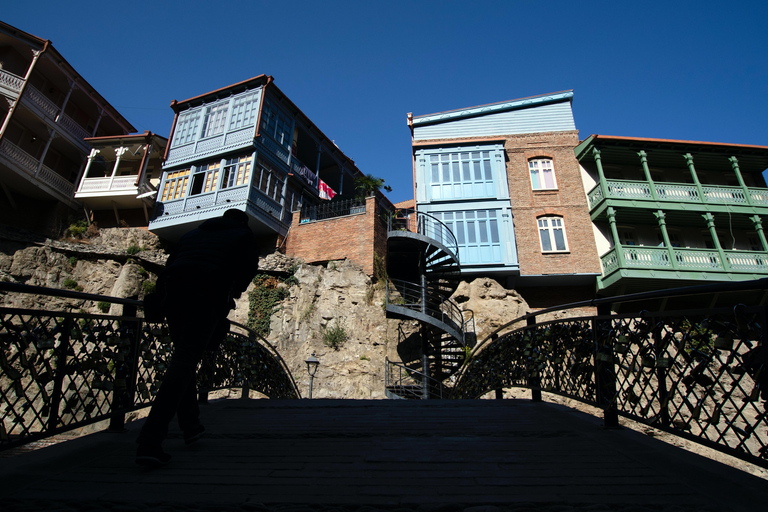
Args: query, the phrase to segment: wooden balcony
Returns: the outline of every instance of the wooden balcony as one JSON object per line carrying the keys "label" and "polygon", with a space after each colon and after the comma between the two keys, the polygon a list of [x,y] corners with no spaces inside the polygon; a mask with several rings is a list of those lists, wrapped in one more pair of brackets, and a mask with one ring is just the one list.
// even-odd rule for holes
{"label": "wooden balcony", "polygon": [[21,175],[26,176],[29,181],[38,184],[42,183],[54,191],[62,195],[60,199],[68,202],[72,200],[74,189],[74,185],[52,169],[42,164],[40,160],[22,150],[22,149],[5,139],[0,142],[0,159],[9,167]]}
{"label": "wooden balcony", "polygon": [[[694,184],[655,182],[652,188],[650,183],[642,181],[614,180],[606,180],[603,187],[598,183],[588,194],[590,210],[594,211],[607,200],[648,201],[648,207],[655,207],[659,203],[664,203],[667,209],[670,204],[681,203],[689,205],[719,205],[768,207],[768,189],[762,188],[748,188],[746,194],[744,189],[740,187],[713,185],[703,185],[699,188]],[[639,202],[635,206],[642,206]]]}

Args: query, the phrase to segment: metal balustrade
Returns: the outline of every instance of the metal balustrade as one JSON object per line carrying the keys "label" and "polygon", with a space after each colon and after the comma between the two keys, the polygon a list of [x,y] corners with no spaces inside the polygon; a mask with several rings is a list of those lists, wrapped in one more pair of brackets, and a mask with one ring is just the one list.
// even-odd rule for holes
{"label": "metal balustrade", "polygon": [[[110,429],[121,429],[127,412],[150,406],[161,382],[172,353],[171,341],[166,324],[147,322],[137,314],[142,309],[142,301],[7,283],[0,283],[0,291],[31,297],[41,295],[68,298],[80,303],[88,301],[122,305],[123,315],[93,314],[69,311],[80,307],[75,304],[56,311],[0,306],[0,450],[103,420],[110,420]],[[198,376],[198,385],[202,392],[223,388],[241,386],[256,390],[272,398],[299,398],[300,394],[285,363],[272,345],[245,326],[233,323],[233,328],[216,351],[206,352]]]}
{"label": "metal balustrade", "polygon": [[423,212],[412,212],[404,215],[393,215],[388,218],[388,229],[391,237],[395,231],[404,231],[418,234],[435,241],[443,246],[452,253],[451,257],[458,262],[459,257],[458,243],[456,238],[452,231],[442,222],[438,219],[430,215]]}
{"label": "metal balustrade", "polygon": [[747,251],[729,250],[724,251],[726,262],[724,263],[719,252],[714,249],[672,248],[672,257],[669,249],[662,247],[630,246],[621,246],[620,250],[624,261],[623,266],[620,266],[616,247],[601,257],[605,276],[621,268],[626,268],[656,270],[671,270],[728,272],[768,273],[768,253]]}
{"label": "metal balustrade", "polygon": [[[748,188],[749,198],[741,187],[714,185],[702,185],[703,197],[699,192],[697,185],[690,184],[659,182],[654,182],[657,200],[665,201],[741,205],[748,205],[751,201],[752,205],[768,205],[768,189]],[[649,183],[642,181],[618,180],[605,180],[605,187],[607,191],[607,198],[603,192],[603,188],[598,184],[588,192],[588,200],[590,208],[593,208],[604,199],[629,199],[654,200]]]}
{"label": "metal balustrade", "polygon": [[304,206],[301,211],[300,216],[300,222],[304,223],[357,214],[366,212],[366,199],[349,199],[351,200],[336,201],[329,202],[317,205]]}
{"label": "metal balustrade", "polygon": [[[438,380],[428,376],[418,369],[407,366],[401,363],[391,361],[385,357],[385,387],[388,398],[395,399],[421,399],[426,397],[443,399],[443,384]],[[428,383],[426,391],[424,385],[425,379]]]}
{"label": "metal balustrade", "polygon": [[18,94],[19,93],[24,82],[24,78],[16,75],[7,71],[0,69],[0,87],[1,87]]}
{"label": "metal balustrade", "polygon": [[768,468],[768,355],[767,340],[768,312],[760,299],[732,307],[703,310],[662,311],[596,315],[537,323],[536,318],[542,314],[595,306],[603,308],[640,300],[647,301],[731,293],[741,298],[765,297],[768,292],[768,279],[745,283],[684,288],[595,300],[542,310],[516,319],[497,330],[476,347],[460,374],[451,394],[451,398],[477,398],[490,391],[513,387],[530,387],[536,396],[547,392],[575,399],[604,409],[606,425],[617,425],[619,415],[678,435]]}

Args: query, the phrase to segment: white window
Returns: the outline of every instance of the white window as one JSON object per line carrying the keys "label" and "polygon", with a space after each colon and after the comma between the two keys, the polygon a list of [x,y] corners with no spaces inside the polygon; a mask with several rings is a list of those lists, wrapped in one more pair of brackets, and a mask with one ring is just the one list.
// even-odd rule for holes
{"label": "white window", "polygon": [[221,188],[228,188],[247,184],[249,178],[251,166],[252,156],[248,155],[248,156],[239,157],[228,159],[225,163]]}
{"label": "white window", "polygon": [[212,192],[216,190],[221,161],[217,161],[199,167],[193,172],[192,179],[192,183],[190,191],[190,195]]}
{"label": "white window", "polygon": [[[478,210],[474,211],[437,212],[432,215],[442,221],[455,236],[459,251],[460,261],[464,264],[480,264],[503,263],[503,257],[501,247],[499,221],[500,214],[498,210]],[[451,242],[448,240],[439,240],[444,243]]]}
{"label": "white window", "polygon": [[292,132],[292,122],[288,115],[281,110],[277,108],[269,101],[265,101],[262,113],[262,118],[260,132],[268,134],[277,142],[286,148],[291,148]]}
{"label": "white window", "polygon": [[537,190],[556,189],[557,187],[553,163],[551,159],[533,159],[529,161],[529,167],[532,186],[532,190]]}
{"label": "white window", "polygon": [[201,111],[197,109],[197,111],[187,113],[180,115],[175,132],[174,141],[174,146],[182,145],[191,142],[196,138],[198,130]]}
{"label": "white window", "polygon": [[429,182],[431,200],[445,200],[467,198],[495,197],[496,191],[494,184],[493,159],[497,156],[495,151],[483,150],[472,150],[460,151],[455,151],[434,153],[425,156],[427,171],[426,177]]}
{"label": "white window", "polygon": [[537,218],[542,252],[564,252],[568,251],[565,229],[562,217],[556,216],[548,216]]}
{"label": "white window", "polygon": [[254,124],[256,119],[259,95],[259,91],[255,91],[246,95],[237,98],[233,101],[232,112],[230,118],[229,130],[233,130]]}
{"label": "white window", "polygon": [[229,104],[229,100],[228,102],[221,103],[208,107],[204,124],[205,125],[203,137],[208,137],[219,134],[223,132]]}

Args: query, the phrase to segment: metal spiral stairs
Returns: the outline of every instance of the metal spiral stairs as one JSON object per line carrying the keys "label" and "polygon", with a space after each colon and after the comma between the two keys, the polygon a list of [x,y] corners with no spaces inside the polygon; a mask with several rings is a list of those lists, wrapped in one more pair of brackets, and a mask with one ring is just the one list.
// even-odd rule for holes
{"label": "metal spiral stairs", "polygon": [[391,398],[439,398],[447,392],[444,382],[457,372],[465,361],[466,347],[474,345],[474,319],[471,311],[462,311],[450,297],[460,282],[458,245],[455,237],[448,227],[437,219],[421,211],[392,218],[388,227],[387,266],[388,274],[386,312],[388,318],[418,321],[420,326],[418,338],[420,345],[418,357],[404,358],[402,363],[387,362],[387,395]]}

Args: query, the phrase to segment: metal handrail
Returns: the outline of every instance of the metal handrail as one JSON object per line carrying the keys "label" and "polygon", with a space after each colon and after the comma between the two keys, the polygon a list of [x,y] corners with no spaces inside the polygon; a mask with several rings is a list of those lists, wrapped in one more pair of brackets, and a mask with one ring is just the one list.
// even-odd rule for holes
{"label": "metal handrail", "polygon": [[453,300],[439,292],[438,288],[429,284],[423,286],[419,284],[397,279],[391,279],[387,281],[386,294],[386,306],[392,305],[402,307],[412,311],[424,314],[448,325],[462,334],[460,341],[464,345],[463,331],[465,322],[464,317],[464,312]]}
{"label": "metal handrail", "polygon": [[459,258],[459,249],[457,239],[451,230],[441,221],[433,216],[423,212],[404,212],[401,210],[395,212],[395,214],[387,219],[387,228],[389,232],[404,231],[412,232],[429,238],[436,241],[449,250],[458,264]]}
{"label": "metal handrail", "polygon": [[[164,322],[148,322],[137,314],[144,303],[137,300],[3,282],[0,291],[58,297],[123,305],[122,315],[94,314],[79,312],[0,307],[0,398],[4,406],[0,411],[0,450],[107,419],[111,429],[122,429],[127,412],[150,406],[170,360],[172,347],[167,326]],[[199,386],[206,391],[238,386],[249,387],[274,398],[300,398],[299,390],[285,362],[274,347],[260,336],[243,325],[235,323],[217,351],[207,351],[201,364]]]}
{"label": "metal handrail", "polygon": [[[427,375],[420,371],[409,367],[402,363],[391,361],[385,357],[385,389],[414,387],[421,390],[417,393],[410,394],[415,398],[423,398],[423,385],[425,378],[431,385],[430,394],[432,397],[432,391],[435,391],[434,398],[443,399],[443,385],[439,380]],[[392,377],[393,368],[397,369],[397,378]]]}
{"label": "metal handrail", "polygon": [[302,208],[300,216],[300,222],[317,221],[360,213],[365,213],[366,209],[366,200],[364,199],[354,199],[328,202],[323,204],[306,206]]}
{"label": "metal handrail", "polygon": [[526,387],[532,389],[534,399],[540,399],[542,391],[565,396],[603,409],[606,426],[617,426],[620,415],[768,468],[768,310],[761,302],[724,308],[604,314],[575,317],[537,323],[536,315],[579,307],[641,300],[736,292],[746,301],[748,290],[758,291],[762,297],[768,288],[766,279],[745,283],[681,288],[578,303],[535,312],[516,319],[495,331],[472,351],[469,360],[460,372],[452,391],[452,398],[476,398],[490,391],[511,387]]}

